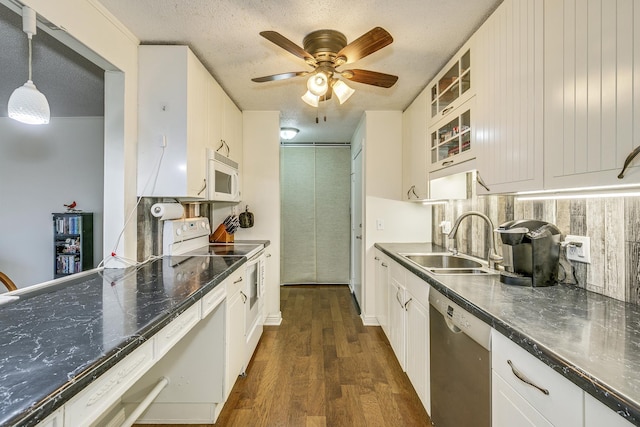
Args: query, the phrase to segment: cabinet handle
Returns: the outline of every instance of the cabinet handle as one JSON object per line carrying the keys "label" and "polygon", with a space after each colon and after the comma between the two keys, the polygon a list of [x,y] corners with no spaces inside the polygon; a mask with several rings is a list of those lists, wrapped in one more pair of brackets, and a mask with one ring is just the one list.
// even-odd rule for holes
{"label": "cabinet handle", "polygon": [[455,107],[451,106],[446,108],[442,111],[442,115],[445,115]]}
{"label": "cabinet handle", "polygon": [[198,195],[200,195],[206,188],[207,186],[206,179],[207,178],[203,179],[203,185],[202,187],[197,194]]}
{"label": "cabinet handle", "polygon": [[490,189],[483,180],[481,176],[479,171],[476,171],[476,177],[477,183],[487,190],[487,191],[491,191]]}
{"label": "cabinet handle", "polygon": [[396,298],[401,307],[405,308],[404,307],[404,305],[400,299],[399,294],[399,289],[400,291],[399,287],[396,292]]}
{"label": "cabinet handle", "polygon": [[272,255],[269,253],[267,253],[266,256],[266,258],[270,258]]}
{"label": "cabinet handle", "polygon": [[383,262],[382,261],[381,266],[386,268],[389,266]]}
{"label": "cabinet handle", "polygon": [[628,155],[624,162],[623,168],[622,169],[620,173],[617,177],[618,179],[622,179],[624,178],[624,174],[626,170],[629,165],[633,160],[640,152],[640,146],[638,146]]}
{"label": "cabinet handle", "polygon": [[243,279],[243,277],[238,278],[236,281],[232,282],[235,284],[240,283]]}
{"label": "cabinet handle", "polygon": [[410,299],[408,300],[404,303],[404,307],[405,311],[409,310],[407,308],[408,304],[412,301],[412,298],[408,298]]}
{"label": "cabinet handle", "polygon": [[379,259],[380,261],[380,258],[376,256],[375,258],[374,256],[374,260],[378,261]]}
{"label": "cabinet handle", "polygon": [[454,160],[449,160],[444,162],[443,161],[442,166],[446,166],[454,163]]}
{"label": "cabinet handle", "polygon": [[416,197],[414,198],[418,199],[420,198],[417,194],[415,190],[415,185],[412,185],[408,191],[407,192],[407,199],[411,200],[410,199],[412,198],[411,193]]}
{"label": "cabinet handle", "polygon": [[230,148],[226,142],[227,141],[220,139],[221,144],[216,151],[217,153],[221,148],[226,147],[227,152],[226,156],[229,157],[230,155]]}
{"label": "cabinet handle", "polygon": [[535,384],[531,381],[529,379],[516,369],[511,360],[507,360],[508,365],[510,366],[513,373],[517,378],[526,384],[531,386],[535,388],[541,392],[546,395],[548,395],[551,393],[546,389],[541,387]]}
{"label": "cabinet handle", "polygon": [[247,296],[243,293],[245,292],[240,291],[241,296],[243,300],[243,303],[246,303],[247,299]]}
{"label": "cabinet handle", "polygon": [[362,236],[357,236],[354,238],[361,240],[362,238]]}

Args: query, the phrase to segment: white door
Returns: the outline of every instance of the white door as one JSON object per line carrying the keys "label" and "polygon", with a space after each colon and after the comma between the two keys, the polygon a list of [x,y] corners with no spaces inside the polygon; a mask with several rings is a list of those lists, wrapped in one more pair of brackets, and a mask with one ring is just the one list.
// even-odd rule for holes
{"label": "white door", "polygon": [[362,288],[363,231],[362,224],[363,220],[362,203],[362,148],[355,155],[352,161],[352,192],[352,215],[351,219],[352,255],[351,288],[354,295],[361,308],[363,303]]}

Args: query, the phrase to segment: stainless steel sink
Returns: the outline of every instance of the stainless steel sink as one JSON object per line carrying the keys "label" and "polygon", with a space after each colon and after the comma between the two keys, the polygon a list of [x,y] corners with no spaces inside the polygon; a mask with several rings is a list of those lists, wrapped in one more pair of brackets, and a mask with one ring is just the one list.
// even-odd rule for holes
{"label": "stainless steel sink", "polygon": [[497,274],[498,272],[488,268],[486,263],[463,255],[456,255],[446,252],[440,253],[400,253],[400,255],[428,271],[434,274],[455,274],[459,275],[480,274]]}
{"label": "stainless steel sink", "polygon": [[466,258],[446,253],[440,253],[436,254],[412,254],[402,255],[410,260],[426,268],[438,268],[455,269],[459,268],[466,269],[480,268],[483,267],[483,263]]}

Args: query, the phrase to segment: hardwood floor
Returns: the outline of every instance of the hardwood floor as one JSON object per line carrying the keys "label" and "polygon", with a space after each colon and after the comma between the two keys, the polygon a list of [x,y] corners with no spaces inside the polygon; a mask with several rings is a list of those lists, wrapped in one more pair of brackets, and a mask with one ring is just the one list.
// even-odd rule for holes
{"label": "hardwood floor", "polygon": [[429,418],[406,376],[402,371],[383,332],[379,327],[363,326],[347,286],[326,285],[290,286],[281,288],[281,308],[283,320],[281,326],[267,326],[244,378],[239,378],[215,426],[307,426],[430,426]]}
{"label": "hardwood floor", "polygon": [[215,426],[252,427],[340,427],[344,426],[389,427],[431,426],[428,416],[405,374],[398,363],[388,341],[380,327],[364,326],[356,311],[355,304],[347,286],[327,285],[287,286],[281,288],[281,308],[283,320],[281,326],[267,326],[247,371],[246,377],[238,379]]}

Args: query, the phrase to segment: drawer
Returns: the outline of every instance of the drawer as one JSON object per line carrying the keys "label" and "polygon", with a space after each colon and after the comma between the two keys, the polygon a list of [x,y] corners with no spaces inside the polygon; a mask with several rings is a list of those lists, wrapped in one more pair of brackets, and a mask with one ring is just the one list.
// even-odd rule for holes
{"label": "drawer", "polygon": [[99,417],[116,402],[120,400],[122,394],[138,380],[153,364],[153,339],[142,345],[92,383],[65,405],[64,416],[66,426],[74,426],[89,425]]}
{"label": "drawer", "polygon": [[244,264],[228,277],[224,281],[225,286],[227,295],[230,297],[234,295],[244,287],[246,278],[244,277],[245,269]]}
{"label": "drawer", "polygon": [[[553,425],[566,427],[583,426],[583,390],[571,382],[497,331],[492,330],[492,369],[509,385],[543,416],[550,421]],[[532,383],[548,391],[548,395],[519,379],[514,373],[514,369]]]}
{"label": "drawer", "polygon": [[203,319],[216,308],[219,304],[223,302],[226,297],[226,289],[224,285],[220,284],[213,289],[209,292],[201,299],[202,303],[202,308],[201,310],[202,314],[201,318]]}
{"label": "drawer", "polygon": [[389,275],[390,279],[394,280],[398,283],[404,286],[406,274],[408,274],[407,269],[400,264],[392,260],[389,260]]}
{"label": "drawer", "polygon": [[155,344],[155,348],[154,355],[157,360],[161,358],[169,349],[190,331],[192,327],[196,325],[200,320],[200,304],[194,304],[188,309],[168,324],[161,330],[156,335],[154,340]]}
{"label": "drawer", "polygon": [[429,284],[417,276],[407,271],[406,276],[406,282],[405,282],[407,291],[411,294],[413,298],[417,300],[419,303],[425,307],[429,307]]}

